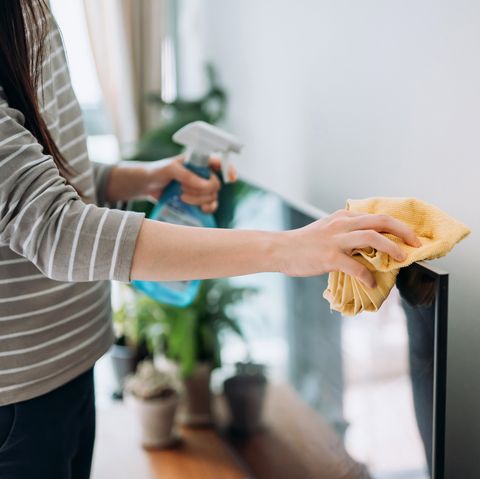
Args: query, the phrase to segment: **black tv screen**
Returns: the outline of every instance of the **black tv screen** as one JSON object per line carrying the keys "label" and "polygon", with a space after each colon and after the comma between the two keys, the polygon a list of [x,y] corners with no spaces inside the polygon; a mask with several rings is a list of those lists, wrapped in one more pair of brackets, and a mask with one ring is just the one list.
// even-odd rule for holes
{"label": "black tv screen", "polygon": [[[258,294],[240,306],[236,312],[240,318],[246,338],[246,344],[231,333],[224,337],[222,353],[223,362],[228,365],[249,357],[254,361],[267,365],[270,388],[284,384],[318,417],[309,424],[326,424],[329,436],[326,449],[318,446],[308,453],[312,436],[325,434],[322,428],[305,425],[277,443],[277,451],[306,451],[307,459],[299,460],[297,474],[290,459],[276,469],[266,450],[263,465],[257,456],[262,454],[261,436],[272,435],[277,417],[266,418],[263,430],[252,437],[231,440],[232,445],[247,464],[254,477],[266,478],[275,470],[275,478],[290,477],[401,479],[443,479],[448,275],[423,262],[401,270],[396,287],[378,313],[364,313],[350,319],[332,311],[322,296],[327,284],[327,275],[311,278],[289,278],[273,274],[265,274],[236,278],[234,282],[258,287]],[[258,228],[276,230],[300,227],[324,215],[321,211],[284,200],[279,196],[246,182],[226,187],[218,216],[220,226],[248,229]],[[257,454],[249,454],[249,445],[256,448]],[[287,413],[295,420],[296,410]],[[270,460],[272,464],[269,470],[264,464]],[[333,456],[323,460],[323,453]]]}

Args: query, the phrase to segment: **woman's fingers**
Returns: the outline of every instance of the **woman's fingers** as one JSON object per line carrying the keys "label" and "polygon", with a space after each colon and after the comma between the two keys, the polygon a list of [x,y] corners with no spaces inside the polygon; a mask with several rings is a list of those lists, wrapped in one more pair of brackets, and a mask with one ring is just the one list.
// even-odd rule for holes
{"label": "woman's fingers", "polygon": [[[193,172],[189,170],[184,166],[182,158],[179,158],[170,165],[172,174],[172,178],[180,182],[182,189],[182,200],[189,204],[202,206],[202,209],[206,212],[214,212],[218,207],[217,199],[219,191],[221,187],[221,183],[216,174],[212,174],[208,179],[202,178]],[[214,171],[221,170],[221,160],[217,157],[210,157],[209,165]],[[236,171],[233,166],[229,171],[229,177],[230,181],[235,181],[236,177]]]}
{"label": "woman's fingers", "polygon": [[374,288],[376,284],[375,278],[372,272],[358,261],[346,255],[339,255],[339,256],[336,262],[337,270],[341,271],[354,277],[360,281],[365,285],[370,288]]}
{"label": "woman's fingers", "polygon": [[197,205],[211,204],[213,202],[217,200],[217,194],[201,195],[182,193],[181,198],[181,200],[188,204]]}
{"label": "woman's fingers", "polygon": [[216,156],[211,156],[209,159],[209,167],[216,171],[220,171],[222,167],[222,162],[220,157]]}
{"label": "woman's fingers", "polygon": [[201,208],[204,213],[213,213],[217,210],[218,206],[218,202],[216,200],[212,202],[207,204],[202,205]]}
{"label": "woman's fingers", "polygon": [[204,179],[186,168],[181,162],[177,161],[170,165],[172,177],[172,179],[177,180],[184,187],[190,188],[202,191],[208,190],[211,186],[208,179]]}
{"label": "woman's fingers", "polygon": [[[215,171],[221,171],[222,167],[222,163],[221,158],[215,156],[211,156],[209,160],[209,166]],[[231,182],[235,182],[238,178],[238,176],[236,168],[233,164],[230,164],[228,170],[227,174],[228,176],[228,180]]]}
{"label": "woman's fingers", "polygon": [[236,168],[234,165],[230,165],[228,171],[228,180],[231,182],[236,182],[238,178],[238,173]]}
{"label": "woman's fingers", "polygon": [[218,179],[215,175],[216,180],[213,179],[213,177],[207,181],[212,181],[207,187],[202,189],[189,187],[188,185],[182,185],[182,193],[194,196],[206,196],[212,194],[218,194],[220,188],[220,184]]}
{"label": "woman's fingers", "polygon": [[186,185],[182,184],[182,200],[188,203],[196,205],[201,205],[206,203],[210,203],[216,200],[218,196],[218,192],[220,188],[220,182],[216,176],[217,175],[213,175],[209,180],[209,187],[204,189],[192,188]]}
{"label": "woman's fingers", "polygon": [[221,184],[216,175],[212,174],[210,178],[208,179],[203,178],[186,168],[179,160],[171,164],[172,172],[172,178],[180,182],[184,190],[189,190],[193,193],[204,195],[217,192],[220,188]]}
{"label": "woman's fingers", "polygon": [[407,255],[396,243],[374,230],[361,230],[351,232],[345,235],[344,243],[343,245],[345,251],[352,251],[356,249],[371,247],[379,251],[386,253],[399,262],[405,260]]}
{"label": "woman's fingers", "polygon": [[404,223],[387,215],[366,214],[359,216],[350,218],[349,221],[351,231],[358,230],[374,230],[380,233],[387,233],[392,234],[403,240],[407,244],[416,247],[421,246],[421,242],[413,231]]}

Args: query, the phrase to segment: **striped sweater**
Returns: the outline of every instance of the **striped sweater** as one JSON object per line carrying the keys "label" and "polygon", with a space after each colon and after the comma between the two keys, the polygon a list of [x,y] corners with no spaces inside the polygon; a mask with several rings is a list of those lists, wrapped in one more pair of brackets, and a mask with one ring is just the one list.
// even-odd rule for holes
{"label": "striped sweater", "polygon": [[44,153],[41,146],[25,127],[23,114],[10,107],[0,86],[0,405],[21,401],[43,394],[67,382],[91,367],[112,343],[109,279],[128,282],[136,239],[144,215],[106,208],[105,191],[110,167],[89,163],[85,133],[80,109],[72,88],[61,37],[57,26],[53,20],[46,48],[40,97],[44,117],[54,140],[75,173],[71,183],[82,191],[85,198],[81,200],[75,189],[62,178],[52,158]]}

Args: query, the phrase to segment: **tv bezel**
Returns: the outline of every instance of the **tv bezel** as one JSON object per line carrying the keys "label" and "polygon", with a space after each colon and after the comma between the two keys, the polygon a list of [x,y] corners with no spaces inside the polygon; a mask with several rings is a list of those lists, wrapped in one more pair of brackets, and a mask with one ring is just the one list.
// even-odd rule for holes
{"label": "tv bezel", "polygon": [[448,293],[449,277],[448,273],[431,265],[423,261],[415,263],[416,267],[436,281],[435,314],[434,339],[434,346],[433,409],[432,454],[432,479],[445,479],[445,444],[447,377],[447,355],[448,333]]}

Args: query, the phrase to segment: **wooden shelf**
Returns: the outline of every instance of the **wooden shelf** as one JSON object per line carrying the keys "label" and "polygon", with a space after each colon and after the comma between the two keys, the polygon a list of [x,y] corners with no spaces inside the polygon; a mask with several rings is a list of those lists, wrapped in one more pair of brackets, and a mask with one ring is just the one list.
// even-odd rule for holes
{"label": "wooden shelf", "polygon": [[[289,384],[269,384],[264,413],[264,429],[245,439],[224,435],[224,439],[228,442],[256,479],[359,479],[368,478],[364,467],[353,460],[346,451],[340,439],[324,418],[304,402]],[[221,424],[229,421],[223,398],[219,397],[216,401],[216,412]]]}
{"label": "wooden shelf", "polygon": [[98,410],[98,427],[93,479],[225,479],[353,479],[368,478],[363,467],[354,461],[345,450],[341,441],[325,420],[302,400],[290,385],[269,385],[265,407],[265,428],[248,438],[236,438],[224,433],[228,419],[228,412],[223,397],[215,397],[214,408],[218,429],[206,428],[180,428],[183,443],[175,448],[158,451],[146,451],[139,446],[136,431],[136,419],[128,408],[119,402]]}
{"label": "wooden shelf", "polygon": [[135,418],[129,409],[121,403],[115,403],[98,410],[97,417],[97,438],[92,479],[233,479],[245,479],[251,477],[237,460],[233,452],[213,428],[179,428],[182,439],[181,444],[174,448],[157,451],[147,451],[140,446],[137,439]]}

